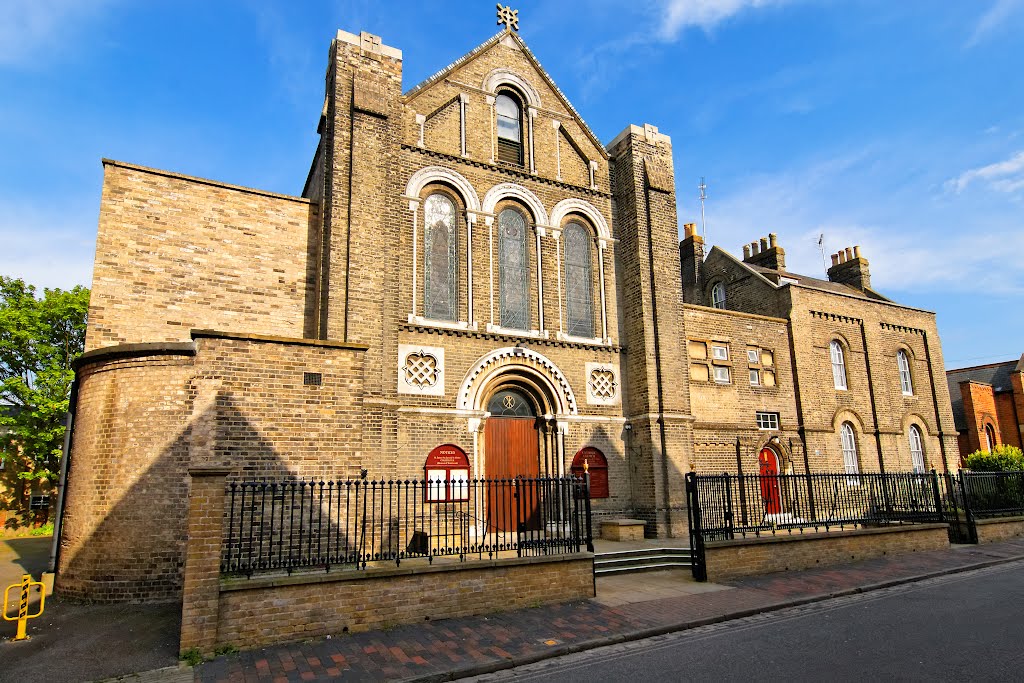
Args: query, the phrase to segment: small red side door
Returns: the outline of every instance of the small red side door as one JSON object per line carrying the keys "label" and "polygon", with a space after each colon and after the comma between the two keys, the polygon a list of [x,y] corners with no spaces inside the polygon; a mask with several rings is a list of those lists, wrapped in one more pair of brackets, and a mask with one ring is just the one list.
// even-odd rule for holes
{"label": "small red side door", "polygon": [[760,471],[760,488],[766,514],[778,514],[782,512],[781,505],[779,480],[778,478],[779,472],[778,457],[772,449],[765,448],[760,451],[759,457]]}

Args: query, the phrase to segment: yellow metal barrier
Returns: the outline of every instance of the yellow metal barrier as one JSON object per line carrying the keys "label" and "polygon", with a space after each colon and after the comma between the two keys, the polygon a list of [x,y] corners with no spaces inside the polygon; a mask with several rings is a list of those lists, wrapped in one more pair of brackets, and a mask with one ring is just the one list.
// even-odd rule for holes
{"label": "yellow metal barrier", "polygon": [[[37,618],[43,613],[45,600],[45,585],[41,582],[32,581],[32,576],[24,573],[21,583],[10,584],[4,592],[3,616],[6,621],[18,621],[17,634],[14,640],[18,641],[28,639],[27,632],[27,619]],[[11,589],[20,588],[20,599],[18,603],[18,613],[16,617],[8,615],[8,609],[10,604],[9,597]],[[35,614],[28,614],[28,608],[30,591],[32,587],[39,587],[39,609]]]}

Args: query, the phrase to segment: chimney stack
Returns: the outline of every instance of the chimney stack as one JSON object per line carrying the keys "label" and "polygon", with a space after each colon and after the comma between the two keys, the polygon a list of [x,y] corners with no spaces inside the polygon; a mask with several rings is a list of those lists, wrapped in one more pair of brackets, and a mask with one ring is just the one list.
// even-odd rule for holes
{"label": "chimney stack", "polygon": [[827,271],[829,281],[844,284],[863,290],[871,288],[868,259],[862,257],[859,245],[840,250],[836,253],[831,255],[832,265]]}
{"label": "chimney stack", "polygon": [[703,239],[697,232],[695,223],[684,223],[684,237],[679,246],[683,296],[685,302],[701,304],[701,298],[704,286],[703,275],[703,264],[705,255]]}
{"label": "chimney stack", "polygon": [[771,233],[766,237],[762,237],[758,240],[745,245],[743,249],[744,253],[743,260],[744,262],[774,270],[785,271],[785,252],[783,248],[778,246],[776,233]]}

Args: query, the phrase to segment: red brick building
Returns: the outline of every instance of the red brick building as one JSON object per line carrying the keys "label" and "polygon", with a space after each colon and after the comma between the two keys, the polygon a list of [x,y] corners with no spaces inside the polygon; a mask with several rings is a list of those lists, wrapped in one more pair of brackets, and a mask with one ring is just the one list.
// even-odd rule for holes
{"label": "red brick building", "polygon": [[1020,359],[947,371],[947,378],[961,454],[965,455],[980,449],[988,449],[1001,444],[1024,447],[1024,354]]}

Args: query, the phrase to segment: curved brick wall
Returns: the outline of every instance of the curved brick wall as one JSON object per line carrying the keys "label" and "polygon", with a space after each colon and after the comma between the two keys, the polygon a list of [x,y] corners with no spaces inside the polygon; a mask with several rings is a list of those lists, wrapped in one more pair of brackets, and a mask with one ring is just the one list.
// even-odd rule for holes
{"label": "curved brick wall", "polygon": [[101,602],[156,602],[180,599],[187,507],[189,440],[189,416],[193,410],[190,383],[194,370],[194,357],[185,351],[173,354],[96,358],[79,367],[79,388],[56,589],[61,595]]}

